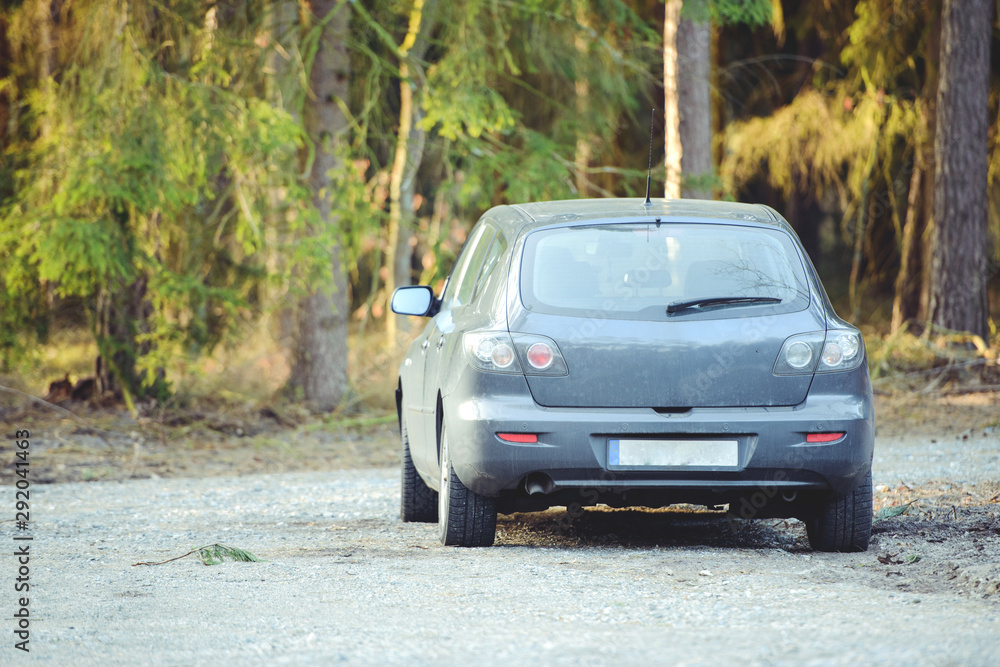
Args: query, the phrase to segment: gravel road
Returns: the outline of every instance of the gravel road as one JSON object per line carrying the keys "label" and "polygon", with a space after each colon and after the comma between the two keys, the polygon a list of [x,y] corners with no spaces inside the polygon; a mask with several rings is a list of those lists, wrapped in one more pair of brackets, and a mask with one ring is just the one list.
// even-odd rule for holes
{"label": "gravel road", "polygon": [[[148,664],[447,663],[631,664],[640,662],[686,664],[996,664],[1000,641],[1000,506],[990,496],[1000,478],[1000,436],[991,431],[944,442],[899,437],[878,442],[876,460],[877,504],[919,496],[914,513],[881,523],[867,554],[819,554],[808,551],[801,523],[793,521],[730,522],[711,513],[591,511],[569,523],[565,511],[500,518],[498,547],[473,550],[439,547],[434,526],[400,523],[398,472],[392,469],[32,486],[30,654],[14,649],[15,558],[4,559],[5,646],[0,647],[0,664],[40,661],[64,664]],[[266,561],[205,566],[192,557],[157,566],[133,566],[137,561],[162,560],[215,541],[249,550]],[[3,538],[13,552],[14,525],[8,520]],[[13,488],[4,492],[13,514]]]}

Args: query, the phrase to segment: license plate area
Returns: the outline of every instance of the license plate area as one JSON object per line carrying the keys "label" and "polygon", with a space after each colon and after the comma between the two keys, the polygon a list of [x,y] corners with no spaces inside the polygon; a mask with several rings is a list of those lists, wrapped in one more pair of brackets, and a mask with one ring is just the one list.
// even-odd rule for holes
{"label": "license plate area", "polygon": [[739,442],[735,439],[718,440],[714,439],[608,439],[608,469],[637,469],[684,470],[739,470]]}

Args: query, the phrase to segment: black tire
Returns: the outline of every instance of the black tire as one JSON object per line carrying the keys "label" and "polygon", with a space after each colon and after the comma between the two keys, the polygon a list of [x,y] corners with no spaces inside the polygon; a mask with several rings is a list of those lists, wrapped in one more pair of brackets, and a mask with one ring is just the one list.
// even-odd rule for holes
{"label": "black tire", "polygon": [[401,422],[402,457],[401,502],[401,517],[403,522],[411,522],[434,523],[438,521],[438,494],[425,483],[416,470],[411,457],[405,422]]}
{"label": "black tire", "polygon": [[447,546],[476,547],[490,546],[494,544],[496,529],[497,511],[494,499],[478,495],[466,487],[456,475],[451,461],[446,430],[442,426],[441,441],[441,479],[438,504],[439,532],[442,544]]}
{"label": "black tire", "polygon": [[813,512],[806,522],[809,541],[814,550],[828,552],[859,552],[866,551],[869,545],[873,519],[872,504],[872,478],[870,470],[863,483],[852,492],[845,496],[830,498],[816,506]]}

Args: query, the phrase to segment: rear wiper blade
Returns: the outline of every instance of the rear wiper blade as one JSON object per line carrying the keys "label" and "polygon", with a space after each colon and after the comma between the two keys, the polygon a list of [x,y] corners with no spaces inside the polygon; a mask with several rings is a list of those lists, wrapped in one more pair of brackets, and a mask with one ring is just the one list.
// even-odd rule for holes
{"label": "rear wiper blade", "polygon": [[669,304],[666,310],[667,314],[673,314],[687,309],[714,305],[749,304],[780,303],[782,299],[774,297],[709,297],[677,301]]}

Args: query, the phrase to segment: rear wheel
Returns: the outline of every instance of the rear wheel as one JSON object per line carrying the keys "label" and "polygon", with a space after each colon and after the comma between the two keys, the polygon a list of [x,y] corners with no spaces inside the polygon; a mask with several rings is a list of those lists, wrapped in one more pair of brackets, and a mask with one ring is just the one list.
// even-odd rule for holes
{"label": "rear wheel", "polygon": [[416,470],[411,457],[405,421],[401,420],[402,461],[401,498],[401,517],[404,522],[416,522],[433,523],[438,521],[438,494],[425,483]]}
{"label": "rear wheel", "polygon": [[447,432],[442,426],[441,439],[441,469],[438,499],[438,517],[441,541],[444,545],[468,547],[491,546],[495,540],[497,511],[494,499],[478,495],[466,487],[454,472],[449,449]]}
{"label": "rear wheel", "polygon": [[806,523],[809,542],[814,550],[829,552],[851,552],[866,551],[869,544],[873,518],[872,509],[872,478],[870,470],[865,481],[852,492],[844,496],[830,498],[817,504]]}

